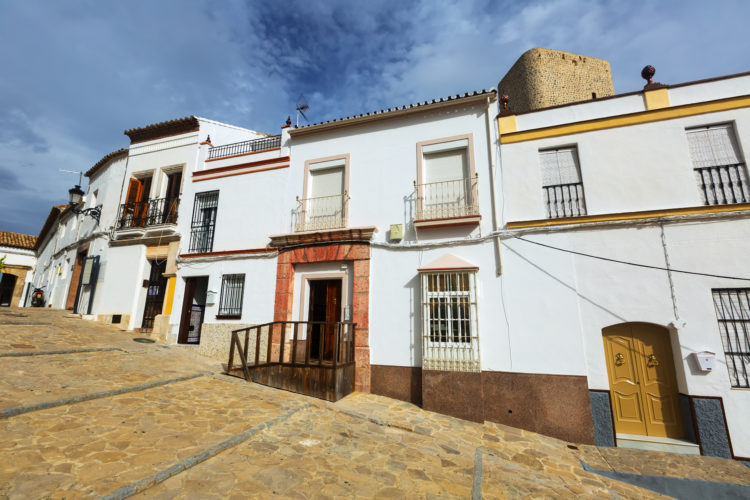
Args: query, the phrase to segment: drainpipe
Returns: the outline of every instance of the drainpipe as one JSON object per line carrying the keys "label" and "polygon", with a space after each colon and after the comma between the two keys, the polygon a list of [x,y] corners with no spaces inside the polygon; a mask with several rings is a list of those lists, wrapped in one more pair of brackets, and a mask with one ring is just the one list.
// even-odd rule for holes
{"label": "drainpipe", "polygon": [[498,276],[502,274],[501,239],[499,233],[499,218],[497,209],[495,169],[494,153],[491,112],[491,100],[488,95],[487,100],[486,118],[487,122],[486,127],[488,154],[490,166],[490,183],[491,193],[492,215],[492,223],[493,233],[496,234],[495,239],[496,262],[497,266],[496,272]]}

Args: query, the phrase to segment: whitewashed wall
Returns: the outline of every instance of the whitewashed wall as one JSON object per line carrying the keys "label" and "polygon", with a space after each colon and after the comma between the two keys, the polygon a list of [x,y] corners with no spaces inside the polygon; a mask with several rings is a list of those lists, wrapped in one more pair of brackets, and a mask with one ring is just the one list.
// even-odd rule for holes
{"label": "whitewashed wall", "polygon": [[750,133],[750,108],[712,113],[662,121],[503,145],[501,149],[504,204],[503,221],[512,221],[542,219],[546,217],[543,198],[541,169],[538,156],[539,150],[576,145],[578,152],[588,215],[700,206],[702,202],[690,155],[685,129],[698,126],[733,122],[742,149],[743,142],[746,150]]}

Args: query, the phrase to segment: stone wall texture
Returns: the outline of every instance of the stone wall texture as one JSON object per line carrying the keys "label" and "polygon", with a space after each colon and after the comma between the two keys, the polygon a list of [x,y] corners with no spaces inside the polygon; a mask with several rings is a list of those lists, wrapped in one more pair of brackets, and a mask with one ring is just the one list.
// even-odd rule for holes
{"label": "stone wall texture", "polygon": [[499,94],[508,94],[510,98],[509,107],[515,112],[523,112],[563,104],[591,100],[594,94],[598,98],[614,95],[614,91],[609,62],[605,60],[566,52],[541,48],[534,48],[524,52],[498,84]]}

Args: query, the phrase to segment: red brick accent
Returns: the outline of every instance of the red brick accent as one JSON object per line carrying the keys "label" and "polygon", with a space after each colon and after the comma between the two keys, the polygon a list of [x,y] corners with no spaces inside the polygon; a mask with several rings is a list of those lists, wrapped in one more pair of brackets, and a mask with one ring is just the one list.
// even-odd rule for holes
{"label": "red brick accent", "polygon": [[[370,392],[369,320],[369,301],[370,249],[369,245],[356,243],[334,244],[298,248],[286,250],[280,249],[277,264],[277,276],[274,315],[274,321],[292,321],[292,312],[294,264],[305,263],[353,261],[353,321],[357,323],[355,337],[355,391]],[[280,337],[274,331],[274,342],[273,349],[275,354]]]}

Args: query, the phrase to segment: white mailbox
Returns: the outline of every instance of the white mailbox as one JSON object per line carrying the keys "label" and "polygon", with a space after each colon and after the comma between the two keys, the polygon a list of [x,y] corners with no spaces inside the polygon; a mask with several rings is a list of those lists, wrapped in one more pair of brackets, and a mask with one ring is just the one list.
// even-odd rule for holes
{"label": "white mailbox", "polygon": [[217,292],[216,291],[208,290],[206,296],[206,304],[207,306],[211,306],[215,304]]}
{"label": "white mailbox", "polygon": [[715,367],[716,358],[715,357],[715,353],[710,351],[704,351],[700,352],[691,353],[699,369],[704,372],[711,372]]}

